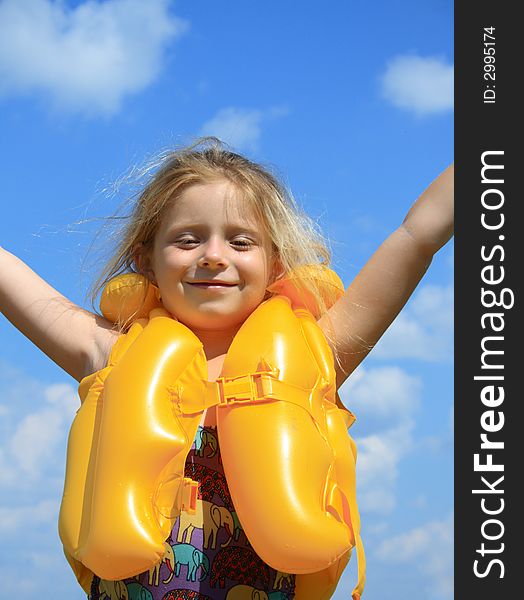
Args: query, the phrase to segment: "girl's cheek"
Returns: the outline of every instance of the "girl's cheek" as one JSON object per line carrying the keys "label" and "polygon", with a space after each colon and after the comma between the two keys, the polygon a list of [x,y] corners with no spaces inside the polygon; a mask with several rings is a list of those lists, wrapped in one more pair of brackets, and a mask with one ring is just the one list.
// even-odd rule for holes
{"label": "girl's cheek", "polygon": [[191,257],[186,253],[183,254],[175,249],[165,256],[165,262],[168,268],[174,269],[187,268],[191,263]]}

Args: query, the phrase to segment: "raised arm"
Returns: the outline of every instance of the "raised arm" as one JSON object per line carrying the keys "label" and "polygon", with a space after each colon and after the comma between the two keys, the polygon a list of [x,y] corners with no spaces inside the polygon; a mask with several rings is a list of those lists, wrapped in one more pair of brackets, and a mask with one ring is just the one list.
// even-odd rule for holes
{"label": "raised arm", "polygon": [[453,163],[428,187],[411,208],[400,227],[385,240],[362,269],[341,298],[319,321],[319,325],[333,342],[340,362],[337,366],[337,387],[339,387],[369,352],[402,309],[431,263],[434,254],[451,238],[453,231],[453,184],[454,168]]}
{"label": "raised arm", "polygon": [[89,372],[101,367],[117,335],[108,321],[75,305],[49,285],[18,258],[0,247],[0,309],[7,319],[58,365],[78,381]]}

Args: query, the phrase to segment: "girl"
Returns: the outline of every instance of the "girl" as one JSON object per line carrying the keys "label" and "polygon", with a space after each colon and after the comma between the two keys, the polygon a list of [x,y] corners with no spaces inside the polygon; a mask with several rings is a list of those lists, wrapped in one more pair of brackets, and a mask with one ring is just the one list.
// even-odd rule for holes
{"label": "girl", "polygon": [[[116,288],[117,306],[100,316],[73,305],[10,253],[0,249],[0,305],[5,316],[55,362],[79,382],[83,404],[97,386],[99,395],[108,363],[111,368],[127,355],[137,335],[130,323],[140,317],[155,317],[154,307],[163,316],[191,332],[202,345],[208,374],[200,377],[203,391],[227,379],[228,355],[243,334],[243,326],[270,297],[283,293],[313,311],[335,359],[330,367],[335,382],[330,407],[335,401],[334,393],[369,352],[405,304],[431,262],[433,255],[451,238],[453,218],[453,166],[445,170],[417,200],[398,229],[378,249],[344,293],[333,293],[334,286],[303,267],[329,263],[329,250],[308,219],[300,214],[278,181],[262,167],[224,148],[216,139],[207,139],[169,155],[141,193],[114,257],[103,272],[94,292],[101,290],[117,274],[136,272],[143,276],[135,284],[141,295],[135,308],[122,308],[126,301],[126,287]],[[262,516],[253,509],[239,520],[228,486],[251,488],[249,468],[234,476],[230,451],[220,446],[242,433],[238,429],[227,438],[226,425],[218,424],[214,403],[202,403],[192,447],[183,466],[186,481],[199,481],[198,499],[179,499],[165,542],[165,555],[143,572],[130,572],[122,578],[89,571],[65,551],[79,579],[91,598],[150,598],[156,600],[262,598],[305,598],[293,570],[275,569],[259,557],[245,531],[253,531]],[[247,346],[256,346],[265,335],[280,335],[264,317],[258,334],[247,338]],[[353,537],[358,537],[353,505],[345,522]],[[71,503],[67,480],[61,519],[62,529]],[[69,457],[68,478],[81,471],[78,460]],[[267,519],[257,535],[276,535]],[[154,354],[158,346],[154,340],[143,357]],[[331,597],[334,585],[314,597]],[[331,577],[335,586],[344,563],[337,563],[339,572]],[[272,366],[262,361],[259,371],[270,372]],[[288,369],[289,355],[280,366],[280,373]],[[101,504],[101,510],[114,500],[106,496]],[[254,460],[255,450],[249,447],[245,455]],[[314,446],[306,437],[311,458]],[[129,470],[142,468],[137,460]]]}

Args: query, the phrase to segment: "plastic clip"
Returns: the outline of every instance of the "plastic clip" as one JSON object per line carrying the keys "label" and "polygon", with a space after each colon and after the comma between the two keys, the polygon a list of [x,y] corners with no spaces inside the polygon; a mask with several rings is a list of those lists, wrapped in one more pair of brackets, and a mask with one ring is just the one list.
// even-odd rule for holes
{"label": "plastic clip", "polygon": [[181,509],[189,514],[195,514],[197,506],[198,482],[193,480],[190,478],[184,477],[182,484],[182,504]]}
{"label": "plastic clip", "polygon": [[275,394],[273,389],[276,375],[272,372],[256,372],[233,378],[219,378],[216,382],[218,388],[219,406],[225,406],[229,404],[236,403],[254,402],[274,399]]}

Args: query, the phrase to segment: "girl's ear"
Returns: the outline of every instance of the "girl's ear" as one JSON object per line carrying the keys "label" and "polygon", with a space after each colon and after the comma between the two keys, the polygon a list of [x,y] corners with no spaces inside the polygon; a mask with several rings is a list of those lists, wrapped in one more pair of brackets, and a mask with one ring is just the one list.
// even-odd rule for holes
{"label": "girl's ear", "polygon": [[143,243],[139,243],[134,246],[133,252],[133,262],[136,268],[137,272],[147,277],[153,284],[157,285],[156,279],[152,268],[150,256],[150,252],[146,248]]}
{"label": "girl's ear", "polygon": [[269,279],[268,287],[280,279],[284,277],[285,273],[285,270],[279,258],[275,256],[272,261],[270,278]]}
{"label": "girl's ear", "polygon": [[268,282],[263,300],[266,300],[270,298],[274,292],[272,289],[272,287],[278,280],[283,278],[285,274],[285,271],[278,257],[273,257],[270,266],[270,274]]}

